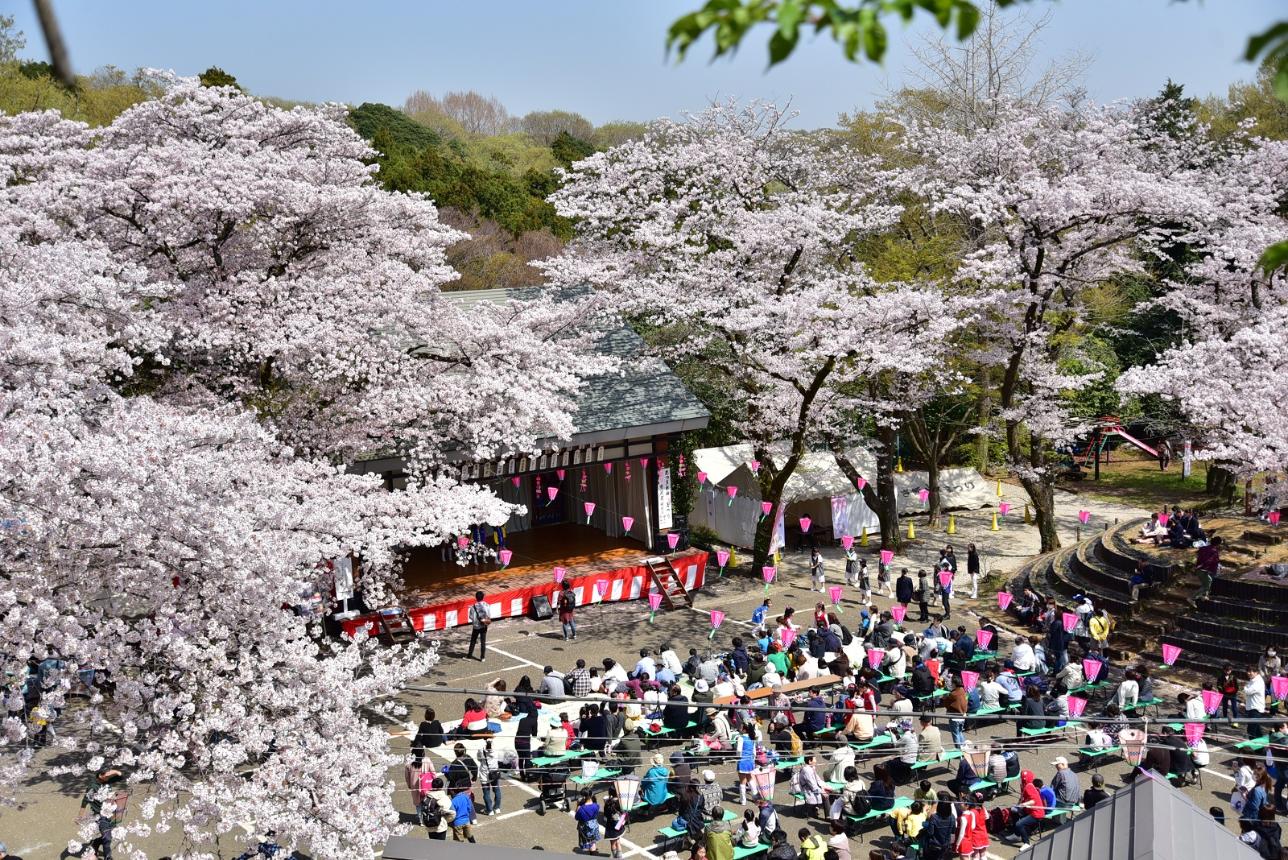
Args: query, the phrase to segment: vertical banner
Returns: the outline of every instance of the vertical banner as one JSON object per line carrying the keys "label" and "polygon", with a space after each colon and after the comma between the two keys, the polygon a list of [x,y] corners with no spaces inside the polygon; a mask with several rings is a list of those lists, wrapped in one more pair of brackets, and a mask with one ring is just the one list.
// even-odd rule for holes
{"label": "vertical banner", "polygon": [[1189,478],[1191,474],[1193,463],[1192,441],[1186,439],[1183,444],[1182,473],[1182,478]]}
{"label": "vertical banner", "polygon": [[354,592],[353,560],[351,555],[334,559],[334,583],[335,597],[337,601],[343,601],[353,598]]}
{"label": "vertical banner", "polygon": [[665,530],[673,528],[673,516],[671,482],[671,471],[669,466],[657,469],[657,501],[658,517],[657,530]]}
{"label": "vertical banner", "polygon": [[769,551],[772,554],[785,547],[785,525],[784,516],[785,504],[779,504],[778,509],[777,516],[771,536]]}

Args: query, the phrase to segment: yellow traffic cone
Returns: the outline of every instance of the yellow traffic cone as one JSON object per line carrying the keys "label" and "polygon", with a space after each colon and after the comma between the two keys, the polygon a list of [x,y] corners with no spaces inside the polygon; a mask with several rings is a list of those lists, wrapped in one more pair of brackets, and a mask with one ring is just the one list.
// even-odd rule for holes
{"label": "yellow traffic cone", "polygon": [[1032,516],[1029,505],[1026,502],[1024,510],[1024,520],[1025,524],[1032,524],[1033,522]]}
{"label": "yellow traffic cone", "polygon": [[865,547],[869,545],[869,537],[865,526],[861,529],[861,533],[859,541],[859,546]]}
{"label": "yellow traffic cone", "polygon": [[781,565],[781,551],[775,551],[774,557],[775,565]]}
{"label": "yellow traffic cone", "polygon": [[902,463],[901,457],[897,458],[895,473],[903,473],[904,469]]}
{"label": "yellow traffic cone", "polygon": [[947,534],[952,535],[957,533],[955,522],[955,516],[949,515],[948,519],[948,523],[946,531]]}
{"label": "yellow traffic cone", "polygon": [[998,531],[1000,530],[998,522],[998,515],[994,512],[992,519],[991,531]]}
{"label": "yellow traffic cone", "polygon": [[914,540],[916,537],[915,529],[913,521],[910,520],[908,524],[907,537],[910,540]]}
{"label": "yellow traffic cone", "polygon": [[998,478],[996,486],[996,495],[1001,498],[1003,494],[1002,486],[1002,482]]}
{"label": "yellow traffic cone", "polygon": [[729,565],[736,568],[738,564],[738,559],[736,554],[736,550],[730,547],[730,552]]}

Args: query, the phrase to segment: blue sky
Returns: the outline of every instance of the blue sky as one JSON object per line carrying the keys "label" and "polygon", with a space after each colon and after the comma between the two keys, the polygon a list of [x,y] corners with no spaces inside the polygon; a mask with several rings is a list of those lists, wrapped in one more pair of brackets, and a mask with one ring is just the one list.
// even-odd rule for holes
{"label": "blue sky", "polygon": [[[473,89],[496,96],[515,114],[552,107],[578,111],[597,123],[618,119],[646,119],[700,109],[713,97],[792,99],[804,127],[831,125],[839,112],[866,107],[901,80],[912,58],[907,48],[924,26],[906,30],[896,21],[885,66],[845,63],[831,39],[806,40],[787,64],[765,71],[765,32],[757,33],[733,61],[708,62],[710,45],[700,45],[682,66],[665,60],[663,46],[665,27],[677,16],[700,5],[700,0],[428,0],[421,2],[258,0],[138,0],[110,3],[99,0],[54,0],[78,72],[109,64],[128,69],[148,65],[192,75],[213,64],[227,69],[254,93],[304,100],[379,101],[399,106],[411,90]],[[1053,7],[1054,17],[1042,40],[1041,55],[1048,59],[1076,49],[1094,57],[1085,83],[1092,98],[1101,102],[1153,94],[1169,76],[1195,95],[1223,93],[1231,82],[1252,78],[1253,69],[1239,59],[1247,37],[1285,14],[1284,0],[1062,0],[1038,0],[1033,8]],[[18,27],[28,33],[27,57],[46,57],[30,2],[12,2]]]}

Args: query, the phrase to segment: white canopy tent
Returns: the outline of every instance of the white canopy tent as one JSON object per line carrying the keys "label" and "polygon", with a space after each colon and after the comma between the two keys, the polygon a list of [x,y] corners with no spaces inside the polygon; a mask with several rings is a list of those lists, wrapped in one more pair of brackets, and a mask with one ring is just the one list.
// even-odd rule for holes
{"label": "white canopy tent", "polygon": [[[752,546],[757,522],[763,516],[759,484],[752,466],[754,455],[751,443],[695,450],[692,457],[697,470],[706,473],[706,479],[690,517],[691,524],[712,529],[724,542],[743,547]],[[796,524],[803,515],[820,525],[831,524],[833,540],[847,534],[858,536],[865,527],[871,532],[879,529],[879,520],[837,464],[831,452],[807,452],[784,487],[782,510],[775,528],[774,548],[785,544],[785,523]],[[941,509],[974,509],[994,504],[996,499],[982,476],[974,468],[951,468],[940,471]],[[926,471],[906,471],[895,475],[896,503],[901,515],[928,511],[929,504],[920,500],[918,491],[929,484]],[[846,454],[862,476],[874,482],[877,470],[875,455],[863,448],[854,448]],[[790,450],[786,442],[769,446],[775,467],[786,460]],[[735,497],[728,496],[729,487],[737,488]]]}

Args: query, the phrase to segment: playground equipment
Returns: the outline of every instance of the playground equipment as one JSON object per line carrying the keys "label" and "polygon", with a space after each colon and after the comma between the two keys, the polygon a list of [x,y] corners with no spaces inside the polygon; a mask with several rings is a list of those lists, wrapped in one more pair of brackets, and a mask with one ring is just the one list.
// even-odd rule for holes
{"label": "playground equipment", "polygon": [[1110,440],[1117,437],[1145,452],[1152,458],[1157,460],[1160,456],[1159,451],[1127,433],[1120,419],[1115,416],[1107,415],[1096,420],[1092,433],[1085,450],[1080,457],[1075,457],[1075,464],[1080,458],[1083,468],[1094,461],[1095,469],[1095,479],[1099,479],[1100,464],[1103,454],[1107,454],[1107,446]]}

